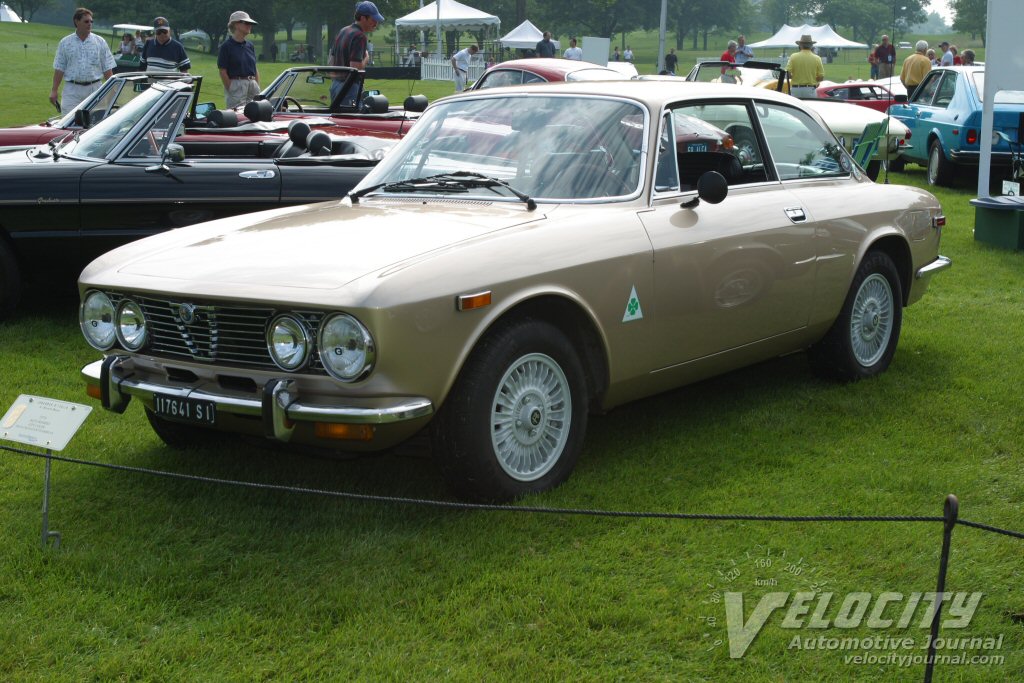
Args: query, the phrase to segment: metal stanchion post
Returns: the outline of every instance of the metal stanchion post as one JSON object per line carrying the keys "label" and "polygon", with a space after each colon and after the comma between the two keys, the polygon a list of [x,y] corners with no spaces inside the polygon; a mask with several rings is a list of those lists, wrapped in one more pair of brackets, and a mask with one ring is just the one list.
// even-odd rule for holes
{"label": "metal stanchion post", "polygon": [[931,683],[936,653],[936,643],[939,632],[942,606],[945,589],[945,582],[947,573],[952,531],[956,524],[958,516],[958,500],[955,495],[951,494],[946,497],[944,508],[944,526],[943,541],[934,607],[934,613],[932,618],[925,672],[924,683]]}
{"label": "metal stanchion post", "polygon": [[53,539],[53,548],[59,548],[61,537],[59,532],[49,530],[48,520],[49,508],[49,499],[51,468],[51,459],[52,451],[47,448],[46,453],[42,510],[42,521],[41,544],[44,551],[48,546],[50,539]]}

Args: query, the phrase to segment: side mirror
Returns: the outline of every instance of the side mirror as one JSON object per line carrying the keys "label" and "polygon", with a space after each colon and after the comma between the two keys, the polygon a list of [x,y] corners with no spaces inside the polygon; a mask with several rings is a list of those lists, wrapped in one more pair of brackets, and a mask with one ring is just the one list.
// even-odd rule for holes
{"label": "side mirror", "polygon": [[180,163],[184,161],[186,157],[184,147],[178,143],[169,143],[165,151],[165,160],[175,163]]}
{"label": "side mirror", "polygon": [[203,103],[198,103],[195,108],[195,119],[205,119],[216,107],[215,103],[211,102],[205,102]]}
{"label": "side mirror", "polygon": [[85,129],[90,128],[90,111],[83,109],[79,109],[75,111],[74,118],[75,125]]}
{"label": "side mirror", "polygon": [[380,95],[382,93],[376,89],[372,89],[370,90],[365,90],[363,93],[363,99],[366,99],[367,97],[376,96]]}
{"label": "side mirror", "polygon": [[723,175],[716,171],[709,171],[702,174],[699,178],[697,184],[697,189],[698,195],[702,200],[712,204],[721,203],[726,197],[728,193],[728,185],[727,181]]}
{"label": "side mirror", "polygon": [[893,102],[901,104],[907,103],[909,99],[907,94],[895,94],[893,97]]}

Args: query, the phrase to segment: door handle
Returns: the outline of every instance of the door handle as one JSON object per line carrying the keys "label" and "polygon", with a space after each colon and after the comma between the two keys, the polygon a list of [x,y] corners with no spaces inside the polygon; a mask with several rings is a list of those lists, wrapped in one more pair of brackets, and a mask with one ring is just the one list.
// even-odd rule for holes
{"label": "door handle", "polygon": [[800,207],[792,207],[784,209],[787,216],[792,222],[797,223],[805,221],[806,217],[805,211]]}
{"label": "door handle", "polygon": [[273,170],[251,170],[249,171],[244,171],[239,173],[239,177],[247,179],[267,179],[274,178],[277,173]]}

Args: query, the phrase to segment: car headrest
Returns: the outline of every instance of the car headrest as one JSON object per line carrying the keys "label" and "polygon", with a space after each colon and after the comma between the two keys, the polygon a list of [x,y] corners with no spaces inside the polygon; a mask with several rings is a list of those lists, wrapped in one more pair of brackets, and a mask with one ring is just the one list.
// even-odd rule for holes
{"label": "car headrest", "polygon": [[380,113],[387,113],[389,109],[389,103],[385,95],[372,95],[363,99],[362,108],[361,106],[363,112],[379,114]]}
{"label": "car headrest", "polygon": [[293,120],[288,127],[288,135],[293,144],[304,148],[311,131],[309,124],[304,121],[298,120]]}
{"label": "car headrest", "polygon": [[232,128],[238,126],[238,118],[237,113],[233,110],[214,110],[208,114],[207,119],[211,126],[219,128]]}
{"label": "car headrest", "polygon": [[424,111],[428,104],[428,99],[425,95],[419,94],[421,95],[413,95],[406,98],[403,105],[405,110],[415,112],[420,112]]}
{"label": "car headrest", "polygon": [[329,155],[331,152],[331,140],[329,135],[323,131],[314,131],[309,134],[306,141],[306,147],[311,156],[318,156]]}
{"label": "car headrest", "polygon": [[273,106],[269,100],[255,100],[247,103],[243,110],[244,115],[252,122],[267,122],[272,121],[273,115]]}

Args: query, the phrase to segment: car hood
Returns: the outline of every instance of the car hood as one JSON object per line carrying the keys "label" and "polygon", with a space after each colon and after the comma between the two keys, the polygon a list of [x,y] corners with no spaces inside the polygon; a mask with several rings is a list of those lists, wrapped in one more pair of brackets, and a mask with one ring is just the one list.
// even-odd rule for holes
{"label": "car hood", "polygon": [[92,279],[96,284],[174,290],[197,293],[270,297],[281,288],[331,291],[384,268],[391,271],[404,262],[424,258],[457,244],[499,230],[544,219],[543,208],[530,212],[521,204],[478,201],[431,200],[420,197],[406,200],[372,199],[354,207],[347,199],[294,208],[257,213],[184,228],[129,244],[99,259],[107,264],[104,275],[94,278],[95,270],[91,265],[83,275],[83,282]]}

